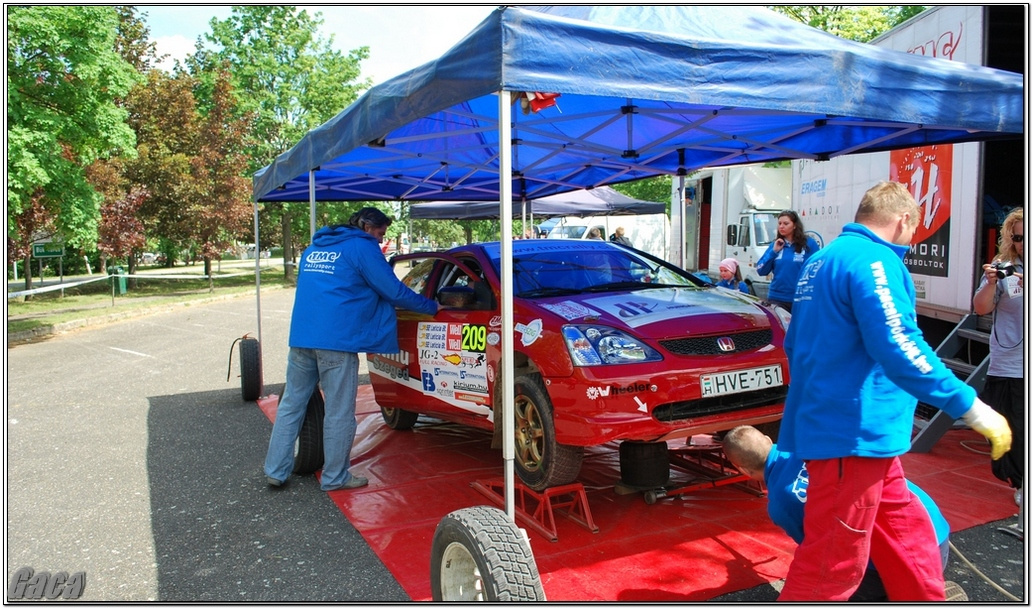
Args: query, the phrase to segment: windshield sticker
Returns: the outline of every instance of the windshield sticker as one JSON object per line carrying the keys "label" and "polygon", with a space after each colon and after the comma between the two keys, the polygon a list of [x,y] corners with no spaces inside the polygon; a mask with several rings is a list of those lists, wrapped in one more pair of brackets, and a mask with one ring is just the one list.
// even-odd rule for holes
{"label": "windshield sticker", "polygon": [[719,291],[702,291],[689,289],[662,288],[626,294],[586,299],[585,302],[620,319],[631,328],[688,316],[716,314],[748,314],[757,313],[756,307],[751,303],[734,298]]}
{"label": "windshield sticker", "polygon": [[495,346],[499,344],[500,340],[501,340],[500,333],[492,331],[487,336],[487,344],[491,346]]}
{"label": "windshield sticker", "polygon": [[521,344],[526,347],[532,344],[541,336],[542,330],[542,319],[535,319],[526,325],[518,323],[515,326],[515,331],[521,334]]}
{"label": "windshield sticker", "polygon": [[598,311],[591,309],[573,301],[568,300],[558,303],[553,303],[541,304],[540,306],[562,317],[568,321],[598,315]]}

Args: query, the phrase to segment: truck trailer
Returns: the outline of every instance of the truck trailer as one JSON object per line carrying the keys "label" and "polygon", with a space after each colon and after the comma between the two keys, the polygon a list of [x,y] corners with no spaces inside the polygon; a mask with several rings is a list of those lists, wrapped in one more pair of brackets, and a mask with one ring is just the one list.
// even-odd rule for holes
{"label": "truck trailer", "polygon": [[[1004,139],[994,141],[934,146],[843,156],[824,161],[800,160],[769,170],[789,184],[791,197],[782,207],[798,211],[807,233],[823,246],[839,235],[844,225],[852,221],[863,192],[882,179],[905,183],[922,208],[923,216],[906,261],[915,283],[920,326],[930,344],[937,345],[971,310],[971,301],[981,275],[981,265],[990,261],[996,251],[997,231],[1008,210],[1025,205],[1027,152],[1023,139]],[[766,278],[756,277],[755,262],[771,240],[764,213],[776,213],[780,205],[761,206],[737,183],[750,181],[736,176],[760,170],[754,166],[705,169],[686,177],[683,206],[680,192],[673,192],[674,206],[683,210],[685,241],[675,245],[674,262],[715,275],[718,262],[725,257],[737,257],[745,277],[753,277],[758,294],[763,296]],[[962,6],[948,5],[931,8],[872,41],[875,46],[1023,73],[1024,69],[1027,16],[1023,5]],[[762,199],[782,201],[780,193]],[[769,179],[767,185],[779,184],[780,180]]]}

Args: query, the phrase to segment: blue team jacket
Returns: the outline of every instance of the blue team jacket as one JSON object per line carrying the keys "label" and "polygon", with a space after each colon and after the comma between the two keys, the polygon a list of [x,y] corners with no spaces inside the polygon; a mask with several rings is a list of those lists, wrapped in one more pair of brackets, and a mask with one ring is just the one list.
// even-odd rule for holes
{"label": "blue team jacket", "polygon": [[786,246],[779,252],[774,251],[774,241],[757,262],[757,272],[761,277],[773,272],[774,276],[769,286],[768,295],[769,299],[785,302],[792,302],[795,293],[797,282],[801,269],[810,257],[820,249],[817,243],[813,238],[807,237],[805,245],[802,251],[796,252],[794,246]]}
{"label": "blue team jacket", "polygon": [[396,306],[431,315],[437,312],[437,303],[412,291],[397,278],[381,252],[378,242],[372,235],[352,226],[323,227],[314,235],[312,244],[303,253],[298,271],[298,278],[289,336],[289,346],[357,353],[393,353],[398,351]]}
{"label": "blue team jacket", "polygon": [[[802,542],[804,535],[803,528],[804,506],[806,500],[809,477],[803,461],[787,452],[781,451],[774,445],[767,459],[764,475],[768,493],[768,512],[773,523],[780,527],[798,544]],[[932,522],[936,535],[937,544],[941,545],[948,539],[950,528],[942,513],[931,497],[911,482],[907,481],[908,488],[922,502]]]}
{"label": "blue team jacket", "polygon": [[916,323],[914,285],[902,260],[909,248],[885,242],[861,224],[850,223],[840,236],[810,258],[801,273],[785,343],[791,380],[779,436],[783,448],[804,460],[837,458],[846,456],[893,457],[909,451],[916,397],[958,418],[970,408],[977,394],[942,363],[924,339]]}

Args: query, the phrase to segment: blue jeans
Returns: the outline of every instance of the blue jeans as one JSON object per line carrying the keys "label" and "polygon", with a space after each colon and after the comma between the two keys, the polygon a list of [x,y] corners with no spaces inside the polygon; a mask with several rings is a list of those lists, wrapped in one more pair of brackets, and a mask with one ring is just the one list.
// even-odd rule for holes
{"label": "blue jeans", "polygon": [[318,385],[324,390],[325,412],[323,424],[324,462],[321,479],[321,490],[332,490],[350,481],[350,453],[356,430],[355,408],[358,383],[358,354],[334,351],[302,348],[289,348],[284,394],[279,402],[264,466],[266,476],[285,481],[293,470],[295,444],[305,417],[308,401]]}

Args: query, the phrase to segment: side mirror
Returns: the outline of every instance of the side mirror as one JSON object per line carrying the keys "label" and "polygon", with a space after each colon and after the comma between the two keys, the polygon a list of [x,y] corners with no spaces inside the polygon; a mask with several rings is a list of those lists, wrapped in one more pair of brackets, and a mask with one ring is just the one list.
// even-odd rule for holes
{"label": "side mirror", "polygon": [[738,246],[738,237],[737,233],[738,225],[731,224],[726,227],[726,244],[732,246]]}
{"label": "side mirror", "polygon": [[468,286],[448,286],[439,290],[437,294],[437,299],[440,304],[447,307],[458,308],[467,308],[473,305],[476,301],[476,294],[473,288]]}

